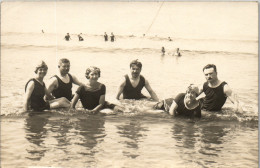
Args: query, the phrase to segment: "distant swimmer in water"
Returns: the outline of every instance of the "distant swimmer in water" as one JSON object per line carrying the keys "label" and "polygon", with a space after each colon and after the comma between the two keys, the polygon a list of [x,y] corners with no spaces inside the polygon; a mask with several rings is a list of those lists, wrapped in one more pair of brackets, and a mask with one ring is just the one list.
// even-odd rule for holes
{"label": "distant swimmer in water", "polygon": [[115,37],[112,31],[110,38],[111,38],[111,42],[114,42],[115,41]]}
{"label": "distant swimmer in water", "polygon": [[171,98],[165,99],[157,103],[154,107],[156,109],[160,110],[164,110],[170,114],[171,115],[176,116],[181,115],[179,116],[197,117],[201,117],[201,113],[200,104],[198,100],[196,100],[196,98],[199,94],[199,88],[193,84],[192,84],[187,88],[186,93],[179,93],[175,98]]}
{"label": "distant swimmer in water", "polygon": [[172,40],[169,36],[168,39],[169,41],[173,41]]}
{"label": "distant swimmer in water", "polygon": [[133,60],[130,64],[130,75],[125,75],[119,86],[118,92],[116,98],[117,99],[119,100],[121,94],[123,93],[123,99],[133,99],[138,100],[144,98],[148,98],[141,93],[141,92],[144,86],[150,95],[153,100],[157,101],[159,100],[156,94],[152,89],[147,79],[146,79],[141,75],[140,75],[142,68],[142,63],[137,60]]}
{"label": "distant swimmer in water", "polygon": [[166,48],[162,47],[161,51],[164,56],[165,53],[165,49]]}
{"label": "distant swimmer in water", "polygon": [[71,40],[69,33],[68,32],[64,39],[67,41]]}
{"label": "distant swimmer in water", "polygon": [[182,56],[179,50],[179,48],[177,48],[173,56],[178,56],[178,57]]}
{"label": "distant swimmer in water", "polygon": [[235,107],[235,111],[240,113],[244,112],[238,100],[237,96],[231,89],[225,81],[222,81],[218,79],[217,74],[217,69],[215,65],[213,64],[208,64],[203,68],[203,72],[207,81],[206,81],[200,89],[201,93],[197,99],[199,99],[203,98],[202,102],[202,109],[209,111],[220,111],[222,107],[225,103],[227,98],[229,98],[234,105]]}
{"label": "distant swimmer in water", "polygon": [[81,33],[78,35],[79,41],[84,41],[84,40],[81,35],[83,34]]}
{"label": "distant swimmer in water", "polygon": [[108,41],[108,36],[106,32],[104,34],[104,38],[105,42]]}
{"label": "distant swimmer in water", "polygon": [[52,96],[48,93],[43,80],[47,73],[48,67],[44,61],[41,61],[36,67],[34,73],[35,71],[36,76],[28,81],[25,86],[25,92],[24,107],[24,111],[32,110],[35,111],[40,111],[57,108],[61,108],[68,107],[70,106],[69,101],[64,98],[61,98],[48,101],[45,101],[44,98],[45,95],[49,97],[51,97]]}

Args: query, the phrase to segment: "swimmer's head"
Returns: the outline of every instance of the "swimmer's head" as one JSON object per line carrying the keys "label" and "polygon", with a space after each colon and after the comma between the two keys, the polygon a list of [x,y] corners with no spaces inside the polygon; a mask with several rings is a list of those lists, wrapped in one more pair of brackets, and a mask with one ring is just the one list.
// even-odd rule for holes
{"label": "swimmer's head", "polygon": [[90,79],[90,75],[94,73],[97,74],[98,79],[101,75],[101,72],[99,68],[94,66],[92,66],[86,69],[85,77],[88,79]]}
{"label": "swimmer's head", "polygon": [[36,65],[34,73],[35,71],[36,75],[38,71],[40,68],[44,68],[47,72],[48,69],[48,66],[47,65],[44,61],[41,61]]}
{"label": "swimmer's head", "polygon": [[207,64],[203,69],[203,73],[205,69],[208,69],[213,68],[216,73],[217,71],[216,65],[212,64]]}
{"label": "swimmer's head", "polygon": [[196,99],[196,98],[199,94],[199,89],[196,85],[192,84],[189,84],[191,85],[187,88],[184,100],[185,105],[190,109],[192,109],[196,108],[199,104],[199,103]]}
{"label": "swimmer's head", "polygon": [[196,97],[199,95],[199,90],[198,86],[194,85],[195,84],[190,84],[187,88],[186,90],[186,94],[190,94]]}
{"label": "swimmer's head", "polygon": [[138,59],[134,60],[130,63],[130,68],[134,65],[135,65],[141,69],[142,69],[142,63],[138,61]]}
{"label": "swimmer's head", "polygon": [[203,72],[207,81],[209,82],[213,82],[217,80],[218,80],[217,73],[217,69],[215,65],[213,64],[209,64],[207,65],[203,68]]}

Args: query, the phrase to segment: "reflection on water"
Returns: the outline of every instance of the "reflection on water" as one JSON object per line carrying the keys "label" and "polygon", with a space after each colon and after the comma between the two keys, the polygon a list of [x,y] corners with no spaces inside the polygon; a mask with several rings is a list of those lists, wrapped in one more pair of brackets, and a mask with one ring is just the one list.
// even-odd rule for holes
{"label": "reflection on water", "polygon": [[98,116],[90,115],[89,117],[82,119],[78,119],[77,126],[76,124],[75,129],[80,133],[78,134],[82,136],[82,141],[79,143],[77,143],[86,149],[84,150],[82,150],[81,154],[84,155],[89,155],[94,156],[97,151],[93,148],[99,143],[101,143],[106,135],[105,132],[105,126],[104,128],[105,121],[103,117],[102,116]]}
{"label": "reflection on water", "polygon": [[131,120],[123,125],[118,125],[117,127],[118,131],[117,132],[121,137],[125,137],[124,141],[119,142],[125,144],[127,149],[130,149],[128,150],[123,152],[124,155],[131,158],[135,158],[139,156],[138,152],[137,152],[139,147],[138,143],[139,143],[141,138],[146,137],[145,132],[148,131],[146,128],[141,125],[141,121],[138,119],[131,119]]}
{"label": "reflection on water", "polygon": [[39,115],[30,115],[25,121],[25,126],[26,134],[25,138],[32,144],[25,150],[30,154],[27,158],[33,160],[40,160],[44,155],[46,151],[47,150],[45,146],[44,141],[47,135],[47,130],[45,127],[48,122],[48,119]]}

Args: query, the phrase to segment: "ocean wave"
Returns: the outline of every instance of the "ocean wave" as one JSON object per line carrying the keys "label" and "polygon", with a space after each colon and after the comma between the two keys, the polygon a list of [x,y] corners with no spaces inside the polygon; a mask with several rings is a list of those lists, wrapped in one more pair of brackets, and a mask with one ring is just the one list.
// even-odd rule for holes
{"label": "ocean wave", "polygon": [[[85,46],[77,46],[59,45],[58,47],[55,45],[32,45],[6,44],[1,44],[2,49],[3,48],[10,49],[38,49],[36,48],[51,49],[65,50],[74,51],[79,51],[98,52],[107,52],[114,53],[118,52],[129,53],[138,53],[142,52],[147,53],[161,53],[161,50],[157,48],[150,48],[144,47],[136,48],[138,47],[128,48],[124,48],[116,47],[118,48],[112,47],[114,48],[105,47]],[[217,54],[228,55],[232,55],[236,54],[243,55],[258,55],[254,53],[244,52],[238,52],[218,51],[213,51],[193,50],[181,50],[182,54],[183,55],[188,54],[186,55],[193,54],[201,54],[199,55],[208,54],[214,54],[219,55]],[[171,51],[173,55],[173,53],[175,51]],[[170,54],[169,51],[168,54]]]}

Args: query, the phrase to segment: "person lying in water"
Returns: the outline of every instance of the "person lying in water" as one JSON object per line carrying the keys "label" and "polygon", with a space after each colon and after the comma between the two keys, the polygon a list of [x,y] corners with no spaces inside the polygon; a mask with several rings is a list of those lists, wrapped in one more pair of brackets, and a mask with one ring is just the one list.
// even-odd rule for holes
{"label": "person lying in water", "polygon": [[25,87],[24,108],[24,111],[32,110],[35,111],[41,111],[51,109],[68,107],[70,106],[69,101],[65,98],[60,98],[49,101],[44,101],[44,96],[46,95],[50,96],[48,92],[47,93],[47,89],[43,80],[47,73],[48,67],[44,61],[42,61],[36,66],[35,71],[35,77],[30,79],[26,84]]}
{"label": "person lying in water", "polygon": [[187,88],[186,93],[179,93],[175,98],[171,98],[165,99],[157,103],[154,107],[154,109],[157,109],[164,110],[170,114],[170,115],[177,116],[177,115],[193,117],[201,117],[201,111],[200,104],[198,100],[196,100],[196,98],[199,94],[199,88],[193,84],[192,84]]}
{"label": "person lying in water", "polygon": [[73,110],[74,109],[75,109],[76,104],[80,98],[82,105],[86,111],[87,112],[92,113],[96,113],[100,111],[101,109],[106,108],[114,109],[116,111],[123,111],[120,106],[115,105],[109,103],[105,101],[106,87],[105,85],[97,81],[100,77],[101,72],[99,68],[93,66],[88,68],[87,69],[85,75],[86,78],[88,79],[86,84],[80,86],[77,90],[72,100],[71,106]]}

